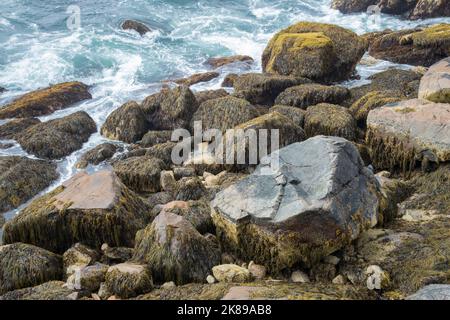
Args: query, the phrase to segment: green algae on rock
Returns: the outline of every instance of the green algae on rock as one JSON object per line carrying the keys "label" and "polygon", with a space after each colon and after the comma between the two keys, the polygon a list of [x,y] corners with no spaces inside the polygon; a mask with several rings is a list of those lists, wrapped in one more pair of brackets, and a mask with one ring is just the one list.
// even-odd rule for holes
{"label": "green algae on rock", "polygon": [[212,267],[220,263],[220,252],[217,244],[211,240],[201,235],[184,217],[168,212],[162,211],[151,224],[137,234],[136,239],[135,254],[132,261],[138,261],[142,263],[146,263],[152,271],[153,279],[160,284],[169,281],[173,281],[179,284],[183,284],[191,282],[204,282]]}
{"label": "green algae on rock", "polygon": [[0,158],[0,212],[5,212],[18,207],[46,188],[50,186],[52,182],[58,178],[57,168],[56,164],[43,160],[38,160],[15,156],[8,156]]}
{"label": "green algae on rock", "polygon": [[300,22],[285,29],[276,34],[269,43],[264,52],[262,58],[263,70],[268,73],[282,75],[289,75],[297,77],[305,77],[320,82],[330,82],[344,80],[348,79],[354,73],[356,65],[362,57],[366,49],[366,42],[354,33],[338,26],[327,24],[308,22]]}
{"label": "green algae on rock", "polygon": [[80,111],[65,117],[44,122],[34,125],[23,131],[16,137],[17,140],[24,150],[38,157],[46,159],[60,159],[82,148],[83,143],[87,142],[90,136],[97,131],[97,126],[93,119],[84,111]]}
{"label": "green algae on rock", "polygon": [[153,287],[153,280],[148,266],[134,263],[126,262],[128,263],[123,263],[112,266],[107,270],[105,282],[108,292],[122,298],[126,299],[150,292]]}
{"label": "green algae on rock", "polygon": [[34,287],[30,287],[22,289],[12,291],[0,296],[0,300],[48,300],[46,301],[55,300],[57,301],[62,300],[75,300],[73,295],[77,292],[66,287],[65,282],[59,281],[50,281]]}
{"label": "green algae on rock", "polygon": [[19,119],[14,119],[0,126],[0,139],[16,139],[17,136],[23,131],[34,125],[41,123],[40,119],[34,118],[21,118]]}
{"label": "green algae on rock", "polygon": [[79,82],[69,82],[58,84],[53,86],[28,93],[20,97],[9,104],[4,106],[0,110],[0,119],[15,118],[24,118],[48,115],[58,110],[67,108],[76,103],[88,99],[92,99],[92,97],[88,90],[88,86]]}
{"label": "green algae on rock", "polygon": [[[149,207],[143,200],[123,185],[113,173],[108,171],[100,171],[91,175],[83,172],[75,176],[53,191],[35,200],[11,220],[4,225],[3,243],[23,242],[33,244],[52,251],[62,253],[76,243],[80,242],[95,248],[100,247],[104,242],[114,246],[133,246],[136,232],[145,226],[146,217]],[[100,185],[102,191],[100,195],[98,191]]]}
{"label": "green algae on rock", "polygon": [[63,273],[61,256],[55,254],[46,250],[31,245],[20,243],[16,243],[8,245],[0,246],[0,295],[10,291],[38,285],[51,280],[57,280],[61,279]]}
{"label": "green algae on rock", "polygon": [[83,169],[90,165],[97,165],[107,160],[112,158],[116,152],[120,147],[114,144],[110,143],[103,143],[90,150],[86,152],[76,164],[77,169]]}
{"label": "green algae on rock", "polygon": [[347,108],[331,104],[322,103],[308,108],[305,115],[305,127],[304,125],[305,132],[308,137],[313,137],[319,135],[324,135],[341,137],[352,141],[356,140],[356,122]]}

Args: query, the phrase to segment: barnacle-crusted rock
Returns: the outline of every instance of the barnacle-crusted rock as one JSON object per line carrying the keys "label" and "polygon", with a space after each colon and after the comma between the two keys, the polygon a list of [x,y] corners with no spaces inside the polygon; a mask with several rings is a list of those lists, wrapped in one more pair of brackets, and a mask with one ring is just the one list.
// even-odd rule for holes
{"label": "barnacle-crusted rock", "polygon": [[107,160],[112,158],[118,149],[117,145],[110,143],[103,143],[86,152],[76,164],[76,168],[82,169],[86,168],[90,164],[97,165]]}
{"label": "barnacle-crusted rock", "polygon": [[84,111],[80,111],[65,117],[48,121],[34,125],[23,131],[16,137],[17,140],[24,150],[38,157],[48,159],[60,159],[83,147],[83,143],[87,142],[90,136],[97,131],[97,126],[93,119]]}
{"label": "barnacle-crusted rock", "polygon": [[171,213],[162,211],[146,229],[137,234],[134,260],[147,263],[152,272],[154,280],[161,283],[172,281],[181,284],[192,282],[204,282],[212,267],[218,264],[220,260],[220,253],[219,249],[215,243],[200,234],[184,217]]}
{"label": "barnacle-crusted rock", "polygon": [[211,81],[212,80],[220,76],[221,75],[217,72],[207,72],[203,73],[198,73],[193,75],[186,78],[185,78],[174,80],[174,82],[180,85],[183,85],[188,87],[194,85],[198,83]]}
{"label": "barnacle-crusted rock", "polygon": [[369,40],[370,44],[369,49],[369,54],[376,58],[386,60],[397,63],[426,66],[427,67],[450,55],[450,24],[439,24],[425,28],[419,28],[392,32],[382,33],[378,35],[373,35]]}
{"label": "barnacle-crusted rock", "polygon": [[273,105],[276,98],[283,91],[290,87],[302,84],[311,83],[311,80],[304,78],[297,78],[289,76],[270,75],[266,74],[252,73],[240,75],[233,80],[233,86],[235,90],[235,96],[246,100],[253,104],[269,105]]}
{"label": "barnacle-crusted rock", "polygon": [[47,115],[53,113],[54,111],[67,108],[76,103],[87,99],[91,99],[92,97],[88,90],[88,86],[79,82],[67,82],[28,93],[20,97],[9,104],[3,106],[0,110],[0,119],[15,118],[26,118]]}
{"label": "barnacle-crusted rock", "polygon": [[305,132],[308,137],[312,137],[318,135],[325,135],[342,137],[352,141],[356,139],[356,122],[350,113],[347,108],[335,105],[322,103],[308,108],[305,117],[305,124],[304,126]]}
{"label": "barnacle-crusted rock", "polygon": [[109,292],[121,298],[128,298],[135,297],[141,294],[147,293],[151,291],[153,287],[153,282],[150,270],[147,265],[143,265],[134,263],[127,262],[110,267],[107,272],[105,284]]}
{"label": "barnacle-crusted rock", "polygon": [[296,107],[304,109],[309,106],[324,103],[339,104],[350,96],[350,92],[347,88],[336,86],[327,86],[316,84],[306,84],[289,88],[280,94],[275,101],[276,104]]}
{"label": "barnacle-crusted rock", "polygon": [[147,204],[135,194],[123,185],[117,177],[110,171],[100,171],[90,175],[84,172],[78,174],[53,191],[35,200],[10,221],[4,225],[3,243],[25,242],[53,251],[62,253],[76,243],[80,242],[95,248],[99,247],[104,243],[108,243],[114,246],[133,246],[135,234],[138,230],[144,227],[146,215],[149,209]]}
{"label": "barnacle-crusted rock", "polygon": [[338,26],[327,24],[308,22],[300,22],[285,29],[276,34],[269,43],[264,52],[262,58],[263,70],[271,74],[288,75],[299,77],[304,77],[321,82],[330,82],[348,79],[354,72],[357,64],[364,54],[366,47],[366,42],[354,33]]}
{"label": "barnacle-crusted rock", "polygon": [[234,56],[220,57],[210,58],[207,60],[207,64],[215,68],[218,68],[228,64],[237,63],[245,63],[250,64],[254,62],[254,60],[252,57],[244,55],[236,55]]}
{"label": "barnacle-crusted rock", "polygon": [[34,287],[30,287],[22,289],[12,291],[0,296],[0,300],[65,300],[74,300],[74,294],[77,296],[75,291],[68,288],[63,281],[50,281]]}
{"label": "barnacle-crusted rock", "polygon": [[420,82],[419,93],[419,98],[428,100],[433,102],[442,103],[450,103],[450,58],[446,58],[438,62],[429,68],[429,69],[423,77]]}
{"label": "barnacle-crusted rock", "polygon": [[356,148],[349,142],[343,138],[318,136],[303,142],[290,145],[271,155],[279,158],[279,166],[271,169],[267,163],[271,158],[265,159],[252,175],[239,181],[217,194],[212,203],[213,211],[213,218],[223,250],[252,260],[267,267],[270,272],[275,273],[301,262],[308,266],[312,265],[358,236],[361,231],[376,225],[378,212],[378,198],[373,175],[364,166]]}
{"label": "barnacle-crusted rock", "polygon": [[47,161],[31,159],[25,157],[11,156],[0,157],[0,212],[4,212],[16,208],[30,199],[41,191],[50,186],[52,182],[58,178],[57,168],[56,164]]}
{"label": "barnacle-crusted rock", "polygon": [[257,117],[262,113],[257,108],[253,106],[246,100],[230,96],[221,98],[209,100],[201,104],[200,106],[193,116],[191,126],[193,129],[193,121],[202,121],[202,126],[204,130],[211,129],[218,129],[222,131],[233,128],[239,124]]}
{"label": "barnacle-crusted rock", "polygon": [[399,92],[391,91],[371,91],[353,103],[349,109],[349,111],[357,122],[358,126],[362,128],[366,128],[366,123],[367,117],[370,111],[383,106],[393,103],[401,101],[403,97]]}
{"label": "barnacle-crusted rock", "polygon": [[0,139],[15,139],[18,135],[21,132],[34,125],[40,123],[40,120],[36,118],[24,118],[22,119],[14,119],[0,126]]}
{"label": "barnacle-crusted rock", "polygon": [[198,103],[192,91],[187,86],[182,86],[172,89],[164,89],[159,93],[149,96],[142,102],[142,106],[150,125],[150,130],[173,130],[181,128],[189,128],[189,124],[192,116],[198,107]]}
{"label": "barnacle-crusted rock", "polygon": [[133,20],[127,20],[123,22],[121,27],[122,27],[123,30],[133,30],[137,32],[142,36],[151,31],[151,29],[144,24],[140,22]]}
{"label": "barnacle-crusted rock", "polygon": [[225,97],[229,95],[229,94],[226,90],[222,89],[219,89],[215,90],[208,90],[197,92],[195,94],[196,99],[199,105],[200,105],[204,102],[210,100]]}
{"label": "barnacle-crusted rock", "polygon": [[434,103],[424,100],[414,99],[400,102],[370,111],[367,120],[368,130],[366,136],[366,141],[371,150],[371,155],[374,166],[378,169],[387,169],[391,172],[400,169],[405,173],[410,172],[416,166],[416,161],[421,162],[424,169],[432,162],[436,163],[450,161],[450,128],[447,124],[450,120],[450,104],[442,104]]}
{"label": "barnacle-crusted rock", "polygon": [[20,243],[13,243],[15,244],[0,246],[0,294],[10,291],[38,285],[48,281],[61,279],[63,271],[62,266],[62,260],[60,256],[43,249],[31,245]]}
{"label": "barnacle-crusted rock", "polygon": [[141,139],[144,134],[151,128],[142,107],[137,102],[132,101],[126,103],[116,110],[111,113],[106,120],[101,129],[101,134],[107,138],[114,140],[118,140],[129,143],[135,142]]}
{"label": "barnacle-crusted rock", "polygon": [[114,172],[127,187],[137,192],[143,193],[148,192],[157,192],[161,190],[160,181],[160,172],[166,168],[166,166],[162,160],[151,156],[142,156],[140,157],[133,157],[115,162],[113,165]]}

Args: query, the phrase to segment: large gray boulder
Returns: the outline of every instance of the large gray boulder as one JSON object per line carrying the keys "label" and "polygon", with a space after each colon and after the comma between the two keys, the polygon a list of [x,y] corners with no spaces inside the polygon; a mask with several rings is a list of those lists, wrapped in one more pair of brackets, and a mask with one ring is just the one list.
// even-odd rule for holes
{"label": "large gray boulder", "polygon": [[450,103],[450,57],[442,60],[431,66],[424,76],[422,78],[420,82],[419,93],[419,98],[428,100],[433,102],[442,103]]}
{"label": "large gray boulder", "polygon": [[336,137],[317,136],[306,141],[290,145],[275,152],[271,157],[279,157],[279,166],[277,170],[270,169],[267,163],[270,156],[264,159],[253,174],[217,194],[212,203],[212,214],[223,249],[228,250],[246,259],[266,266],[273,274],[299,263],[311,266],[321,258],[330,254],[357,237],[363,230],[375,226],[378,220],[378,199],[373,174],[365,168],[357,150],[349,141]]}
{"label": "large gray boulder", "polygon": [[427,286],[426,286],[407,298],[407,300],[450,300],[450,285],[446,284],[432,284]]}

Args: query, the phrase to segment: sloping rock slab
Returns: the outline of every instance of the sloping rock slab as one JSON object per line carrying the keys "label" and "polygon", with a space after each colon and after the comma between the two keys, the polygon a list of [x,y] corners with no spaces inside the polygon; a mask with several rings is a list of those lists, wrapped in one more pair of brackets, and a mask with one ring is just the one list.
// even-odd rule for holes
{"label": "sloping rock slab", "polygon": [[446,58],[433,65],[429,69],[423,77],[420,82],[419,93],[419,98],[428,100],[433,102],[440,103],[450,103],[450,58]]}

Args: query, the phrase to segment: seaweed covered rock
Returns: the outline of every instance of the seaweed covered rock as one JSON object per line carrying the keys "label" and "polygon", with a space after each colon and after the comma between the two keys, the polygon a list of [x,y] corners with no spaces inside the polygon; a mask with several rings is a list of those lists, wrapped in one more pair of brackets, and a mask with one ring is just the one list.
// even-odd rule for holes
{"label": "seaweed covered rock", "polygon": [[247,73],[249,74],[238,75],[233,81],[233,86],[235,90],[235,96],[246,100],[255,105],[261,104],[262,105],[273,105],[276,98],[283,91],[290,87],[302,84],[311,83],[311,80],[304,78],[298,78],[287,76],[272,75],[256,73]]}
{"label": "seaweed covered rock", "polygon": [[87,266],[92,264],[97,261],[100,257],[98,252],[80,243],[77,243],[66,251],[63,255],[63,260],[64,268],[67,272],[68,267],[76,265],[79,266]]}
{"label": "seaweed covered rock", "polygon": [[244,55],[236,55],[232,56],[222,57],[209,58],[206,63],[211,66],[215,68],[218,68],[229,64],[242,63],[250,64],[254,62],[254,60],[252,57]]}
{"label": "seaweed covered rock", "polygon": [[16,243],[8,245],[0,246],[0,295],[13,290],[39,285],[48,281],[61,279],[63,273],[61,257],[49,251],[31,245],[20,243]]}
{"label": "seaweed covered rock", "polygon": [[147,149],[145,153],[145,156],[153,157],[162,160],[165,165],[164,168],[167,166],[172,163],[172,152],[173,148],[177,145],[177,143],[169,141],[164,143],[157,144]]}
{"label": "seaweed covered rock", "polygon": [[204,130],[211,129],[218,129],[222,131],[225,131],[233,128],[239,124],[257,117],[262,113],[257,108],[253,106],[246,100],[231,96],[209,100],[201,104],[200,106],[193,116],[191,126],[193,129],[193,121],[202,121],[202,126]]}
{"label": "seaweed covered rock", "polygon": [[90,136],[97,131],[97,126],[93,119],[84,111],[80,111],[65,117],[48,121],[34,125],[19,134],[16,139],[25,151],[41,158],[50,159],[60,159],[82,148],[83,143],[87,142]]}
{"label": "seaweed covered rock", "polygon": [[86,168],[89,165],[97,165],[107,160],[112,158],[118,149],[117,145],[110,143],[103,143],[88,151],[83,155],[76,165],[77,168],[82,169]]}
{"label": "seaweed covered rock", "polygon": [[12,156],[0,157],[0,212],[6,212],[21,205],[46,188],[50,186],[52,182],[58,178],[57,168],[56,164],[42,160],[37,160],[24,157]]}
{"label": "seaweed covered rock", "polygon": [[421,163],[424,169],[432,163],[450,161],[450,128],[448,124],[450,120],[450,104],[440,104],[418,99],[403,101],[370,111],[367,120],[368,130],[366,136],[366,142],[370,149],[374,166],[378,169],[386,169],[392,172],[399,169],[406,173],[415,168],[417,162]]}
{"label": "seaweed covered rock", "polygon": [[347,13],[366,12],[369,6],[374,5],[376,5],[379,0],[333,0],[331,6],[333,9],[337,9],[343,13]]}
{"label": "seaweed covered rock", "polygon": [[304,126],[305,132],[308,137],[312,137],[318,135],[325,135],[342,137],[349,140],[354,141],[356,138],[356,122],[350,113],[347,108],[336,105],[322,103],[308,108],[305,115],[305,124]]}
{"label": "seaweed covered rock", "polygon": [[418,0],[416,5],[409,15],[409,19],[413,20],[430,18],[441,17],[450,17],[450,5],[448,1],[442,0]]}
{"label": "seaweed covered rock", "polygon": [[430,67],[423,77],[420,82],[419,93],[419,98],[424,99],[434,102],[439,103],[450,103],[450,58],[446,58],[438,62]]}
{"label": "seaweed covered rock", "polygon": [[136,232],[145,226],[146,215],[149,209],[147,204],[135,194],[123,185],[117,177],[111,171],[100,171],[90,175],[84,172],[78,174],[53,191],[35,200],[10,221],[4,225],[3,243],[25,242],[53,251],[62,253],[76,243],[80,242],[91,247],[98,248],[104,243],[108,243],[114,246],[133,246]]}
{"label": "seaweed covered rock", "polygon": [[147,26],[141,22],[140,22],[133,20],[126,20],[122,23],[121,28],[124,30],[133,30],[137,32],[142,36],[151,31],[151,29]]}
{"label": "seaweed covered rock", "polygon": [[367,117],[370,111],[383,106],[401,101],[404,97],[401,93],[394,91],[371,91],[353,103],[349,109],[349,111],[357,122],[358,126],[362,128],[366,128],[366,123]]}
{"label": "seaweed covered rock", "polygon": [[162,131],[150,131],[145,134],[139,143],[140,146],[144,148],[148,148],[158,144],[164,143],[170,141],[172,136],[172,131],[168,130],[164,130]]}
{"label": "seaweed covered rock", "polygon": [[178,79],[174,80],[175,83],[179,85],[183,85],[189,87],[196,84],[204,82],[208,82],[220,76],[221,75],[217,72],[203,72],[205,73],[200,73],[194,74],[186,78]]}
{"label": "seaweed covered rock", "polygon": [[103,244],[101,248],[103,254],[102,259],[103,262],[109,264],[109,265],[114,264],[123,263],[131,259],[131,258],[133,254],[134,250],[133,248],[121,247],[111,247],[107,244]]}
{"label": "seaweed covered rock", "polygon": [[203,102],[214,99],[221,98],[228,96],[229,94],[226,90],[222,89],[218,89],[216,90],[208,90],[202,91],[195,93],[195,96],[198,103],[200,106]]}
{"label": "seaweed covered rock", "polygon": [[164,89],[160,92],[146,98],[142,103],[142,107],[150,125],[149,130],[173,130],[181,128],[189,128],[189,124],[192,116],[198,107],[198,103],[192,91],[187,86],[182,86],[172,89]]}
{"label": "seaweed covered rock", "polygon": [[245,268],[235,265],[229,264],[224,265],[219,265],[212,268],[212,271],[215,279],[221,282],[244,283],[252,281],[252,276],[249,270]]}
{"label": "seaweed covered rock", "polygon": [[181,201],[198,200],[202,198],[206,194],[206,190],[201,180],[197,177],[188,177],[178,180],[175,190],[175,196],[176,200]]}
{"label": "seaweed covered rock", "polygon": [[76,103],[87,99],[91,99],[92,97],[88,90],[88,86],[79,82],[69,82],[58,84],[53,86],[28,93],[20,97],[9,104],[3,106],[0,110],[0,119],[15,118],[24,118],[48,115],[58,110],[67,108]]}
{"label": "seaweed covered rock", "polygon": [[338,86],[327,86],[316,84],[305,84],[303,85],[295,86],[287,89],[276,98],[275,103],[281,105],[285,105],[305,109],[309,106],[324,103],[339,104],[350,96],[350,91],[346,88]]}
{"label": "seaweed covered rock", "polygon": [[45,300],[49,301],[53,300],[57,301],[66,300],[74,300],[78,296],[76,292],[68,288],[63,281],[50,281],[34,287],[30,287],[22,289],[12,291],[0,296],[0,300]]}
{"label": "seaweed covered rock", "polygon": [[150,125],[142,108],[138,103],[132,101],[126,103],[116,110],[111,113],[106,120],[101,129],[101,134],[105,137],[114,140],[118,140],[129,143],[133,143],[141,139],[146,132],[150,129]]}
{"label": "seaweed covered rock", "polygon": [[217,244],[200,234],[184,217],[168,212],[161,212],[155,219],[151,225],[137,235],[134,260],[147,263],[152,272],[154,280],[161,283],[169,281],[173,281],[179,284],[183,284],[191,282],[204,282],[212,267],[219,264],[220,260],[220,252]]}
{"label": "seaweed covered rock", "polygon": [[291,120],[295,124],[301,127],[302,129],[304,126],[304,119],[306,111],[302,109],[294,107],[280,105],[276,105],[269,109],[269,113],[273,112],[277,112],[285,116]]}
{"label": "seaweed covered rock", "polygon": [[407,30],[380,33],[369,38],[369,54],[376,58],[390,61],[396,63],[424,66],[428,67],[442,59],[450,56],[450,24],[439,24],[430,27]]}
{"label": "seaweed covered rock", "polygon": [[357,64],[364,54],[366,49],[366,42],[351,31],[335,25],[309,22],[300,22],[285,29],[276,34],[271,40],[263,53],[262,60],[263,70],[268,73],[283,75],[289,75],[297,77],[305,77],[320,82],[331,82],[345,80],[351,77],[354,72]]}
{"label": "seaweed covered rock", "polygon": [[378,200],[373,174],[365,168],[357,150],[353,144],[342,138],[318,136],[300,143],[295,143],[277,151],[270,156],[279,158],[279,166],[271,169],[267,163],[271,158],[264,159],[253,174],[218,193],[212,203],[213,211],[212,215],[223,250],[234,253],[241,257],[267,267],[269,272],[276,273],[300,263],[311,266],[357,237],[363,230],[375,226],[378,220]]}
{"label": "seaweed covered rock", "polygon": [[107,265],[99,263],[95,263],[87,266],[80,266],[74,270],[74,273],[68,277],[66,283],[69,289],[84,290],[90,292],[95,292],[99,290],[101,283],[105,281],[105,276],[107,271],[109,267]]}
{"label": "seaweed covered rock", "polygon": [[0,139],[14,139],[23,131],[27,129],[32,126],[41,122],[39,119],[35,118],[24,118],[22,119],[14,119],[0,126]]}
{"label": "seaweed covered rock", "polygon": [[127,262],[110,267],[107,271],[105,284],[108,291],[118,297],[127,299],[128,298],[135,297],[141,294],[147,293],[151,291],[153,287],[153,282],[150,270],[147,265],[143,265],[134,263]]}
{"label": "seaweed covered rock", "polygon": [[160,183],[160,172],[166,168],[166,166],[162,160],[151,156],[143,156],[139,157],[133,157],[115,162],[113,165],[114,172],[127,187],[137,192],[142,193],[148,192],[151,193],[160,191],[161,188]]}

